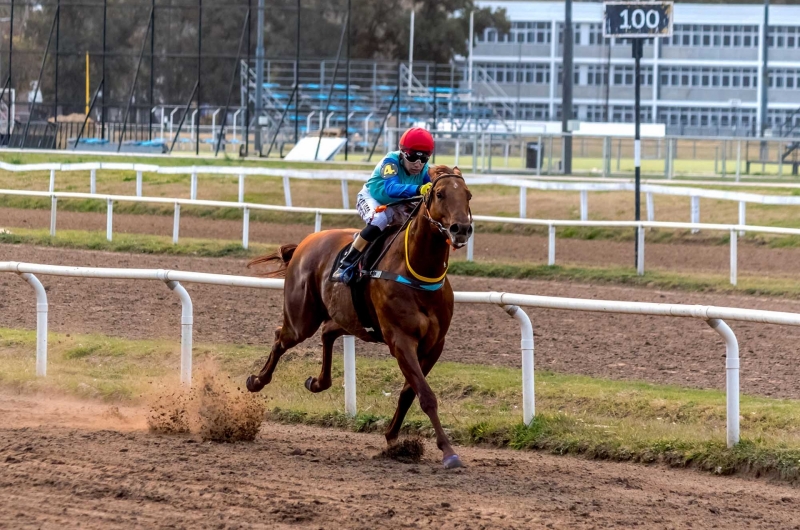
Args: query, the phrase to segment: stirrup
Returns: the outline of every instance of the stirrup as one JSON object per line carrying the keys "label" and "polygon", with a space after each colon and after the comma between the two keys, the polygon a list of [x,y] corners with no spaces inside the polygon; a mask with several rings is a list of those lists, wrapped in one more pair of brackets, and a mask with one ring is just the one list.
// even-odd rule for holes
{"label": "stirrup", "polygon": [[355,249],[351,245],[343,257],[336,271],[332,272],[331,279],[334,281],[338,281],[349,285],[353,280],[355,276],[356,263],[361,253]]}

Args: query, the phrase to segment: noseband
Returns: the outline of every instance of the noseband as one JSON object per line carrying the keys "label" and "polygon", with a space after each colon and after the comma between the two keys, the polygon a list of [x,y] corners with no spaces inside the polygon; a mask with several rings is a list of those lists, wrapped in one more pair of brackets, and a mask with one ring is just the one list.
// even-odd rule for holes
{"label": "noseband", "polygon": [[[446,228],[439,222],[430,217],[429,213],[433,198],[433,194],[437,184],[443,179],[454,178],[461,179],[466,188],[465,179],[460,175],[453,173],[448,174],[443,174],[436,178],[431,188],[423,199],[423,201],[426,207],[426,211],[422,214],[442,235],[446,240],[447,244],[450,245],[452,240],[449,230]],[[471,208],[468,207],[470,226],[473,222],[473,217],[471,212]],[[453,245],[453,250],[460,248]]]}

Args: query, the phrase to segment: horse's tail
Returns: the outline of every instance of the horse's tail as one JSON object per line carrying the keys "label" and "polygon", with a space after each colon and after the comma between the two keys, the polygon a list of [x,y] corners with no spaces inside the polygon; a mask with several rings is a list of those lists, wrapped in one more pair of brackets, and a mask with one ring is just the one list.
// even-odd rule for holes
{"label": "horse's tail", "polygon": [[258,273],[257,276],[276,278],[285,276],[288,265],[298,245],[296,244],[287,244],[282,246],[274,253],[256,258],[247,263],[247,268],[251,268],[252,266],[271,262],[279,262],[278,268],[272,271],[263,273]]}

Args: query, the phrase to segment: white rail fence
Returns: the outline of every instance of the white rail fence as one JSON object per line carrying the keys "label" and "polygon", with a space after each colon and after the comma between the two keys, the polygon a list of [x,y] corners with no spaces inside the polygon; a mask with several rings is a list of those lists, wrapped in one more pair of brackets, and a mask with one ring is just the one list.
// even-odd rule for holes
{"label": "white rail fence", "polygon": [[[179,242],[181,205],[240,209],[243,215],[242,234],[242,245],[246,250],[249,246],[250,210],[312,213],[315,217],[315,232],[322,230],[322,215],[357,215],[356,210],[346,209],[299,207],[240,202],[182,199],[176,198],[92,194],[67,192],[50,192],[19,190],[0,190],[0,195],[10,195],[51,198],[50,235],[56,236],[57,209],[58,199],[85,199],[106,201],[107,207],[106,239],[113,241],[113,206],[115,202],[135,202],[161,204],[172,204],[174,208],[173,229],[173,244]],[[644,221],[592,221],[532,219],[474,215],[475,221],[548,227],[548,265],[556,265],[556,227],[583,227],[636,228],[639,246],[637,273],[642,276],[645,271],[645,228],[681,229],[696,232],[703,230],[728,232],[730,236],[730,283],[735,286],[738,281],[738,237],[747,232],[800,236],[800,229],[779,227],[755,226],[736,224],[691,223]],[[467,261],[474,261],[474,232],[467,245]]]}
{"label": "white rail fence", "polygon": [[[530,318],[519,306],[528,307],[608,313],[694,318],[703,320],[722,337],[726,346],[726,436],[728,448],[734,446],[740,439],[739,345],[735,335],[724,320],[730,320],[785,325],[800,326],[800,314],[760,310],[708,306],[577,299],[494,292],[455,292],[455,301],[459,303],[477,303],[498,305],[519,322],[521,331],[523,420],[529,426],[535,415],[534,358],[534,335]],[[73,267],[13,262],[0,262],[0,272],[17,273],[35,289],[37,306],[37,338],[36,367],[37,375],[45,377],[47,364],[47,329],[48,305],[46,292],[35,274],[87,278],[108,278],[124,280],[151,280],[162,281],[181,298],[182,305],[181,336],[181,382],[190,385],[192,374],[192,352],[193,308],[190,296],[179,282],[201,283],[228,286],[274,289],[283,289],[283,280],[168,270]],[[344,338],[345,404],[346,413],[352,416],[356,414],[355,344],[353,336]]]}
{"label": "white rail fence", "polygon": [[[96,193],[96,174],[100,170],[132,171],[136,173],[135,193],[140,198],[143,194],[143,173],[191,175],[189,199],[197,199],[198,175],[238,176],[238,203],[244,202],[246,176],[282,177],[285,206],[292,206],[291,179],[341,181],[342,208],[350,209],[349,181],[364,182],[370,177],[366,174],[355,174],[351,171],[300,170],[254,167],[196,166],[167,166],[114,162],[93,162],[66,164],[56,163],[32,164],[11,164],[0,161],[0,170],[15,172],[50,171],[49,193],[55,192],[56,172],[90,171],[90,193]],[[654,195],[690,196],[690,222],[700,223],[700,198],[734,201],[739,203],[738,224],[746,225],[746,203],[770,205],[800,206],[800,197],[748,193],[662,185],[643,184],[640,189],[646,196],[647,221],[655,221]],[[547,181],[496,176],[469,176],[466,182],[471,185],[495,185],[519,188],[519,218],[527,218],[527,190],[558,191],[574,191],[580,193],[580,216],[583,221],[588,220],[589,210],[588,192],[634,191],[634,184],[627,182],[577,182]]]}

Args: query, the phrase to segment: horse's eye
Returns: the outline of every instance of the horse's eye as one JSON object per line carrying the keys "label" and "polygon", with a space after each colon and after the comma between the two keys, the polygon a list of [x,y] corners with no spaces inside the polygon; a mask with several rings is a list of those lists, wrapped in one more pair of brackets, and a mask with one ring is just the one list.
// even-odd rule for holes
{"label": "horse's eye", "polygon": [[437,199],[443,199],[443,194],[441,192],[437,192],[436,195]]}

